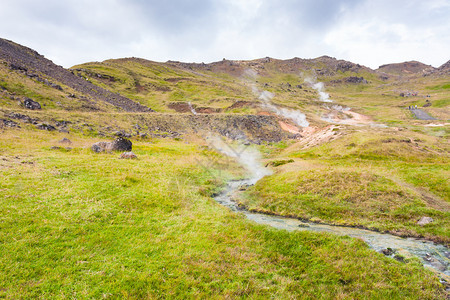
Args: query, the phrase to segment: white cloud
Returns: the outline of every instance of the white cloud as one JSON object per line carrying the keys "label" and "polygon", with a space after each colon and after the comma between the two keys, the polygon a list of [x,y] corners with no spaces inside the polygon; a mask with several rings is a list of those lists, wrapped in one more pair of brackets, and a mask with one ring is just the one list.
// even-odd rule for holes
{"label": "white cloud", "polygon": [[136,0],[129,1],[121,0],[69,0],[65,1],[53,0],[34,1],[30,0],[4,0],[0,14],[0,36],[33,48],[56,62],[67,67],[82,62],[132,56],[160,61],[173,60],[208,62],[223,59],[252,59],[268,56],[287,59],[295,56],[307,58],[329,55],[374,67],[382,64],[415,59],[437,66],[447,61],[450,42],[449,1],[437,0],[424,1],[412,0],[408,1],[368,0],[363,1],[347,0],[288,0],[284,1],[266,0],[221,0],[217,1],[195,0],[152,1]]}
{"label": "white cloud", "polygon": [[[420,11],[404,10],[403,6],[387,5],[386,1],[376,6],[371,2],[353,11],[342,19],[336,26],[325,35],[324,39],[328,46],[336,51],[336,55],[374,68],[387,63],[417,60],[437,67],[449,59],[448,50],[450,43],[450,38],[448,34],[450,27],[449,21],[433,24],[437,21],[433,17],[433,11],[429,8]],[[423,21],[418,22],[418,20],[427,20],[428,24]],[[409,20],[408,14],[411,14],[411,20]],[[371,10],[372,14],[367,15]]]}

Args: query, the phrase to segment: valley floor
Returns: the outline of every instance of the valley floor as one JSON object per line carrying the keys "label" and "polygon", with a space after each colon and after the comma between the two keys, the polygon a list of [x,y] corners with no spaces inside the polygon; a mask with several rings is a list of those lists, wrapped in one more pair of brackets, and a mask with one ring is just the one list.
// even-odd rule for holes
{"label": "valley floor", "polygon": [[[13,298],[267,298],[399,299],[436,299],[445,297],[445,292],[437,277],[422,267],[418,260],[399,262],[369,249],[364,242],[352,238],[306,232],[287,232],[253,224],[241,216],[216,203],[211,196],[223,186],[226,180],[244,175],[238,165],[209,149],[200,141],[157,139],[134,141],[133,151],[139,160],[118,159],[118,154],[95,154],[88,147],[98,139],[78,135],[32,130],[9,129],[0,134],[0,194],[0,297]],[[324,176],[314,172],[306,177],[295,176],[290,179],[278,173],[263,180],[276,182],[286,181],[287,186],[306,183],[313,176]],[[389,195],[401,193],[383,178],[363,175],[363,179],[388,189]],[[274,158],[278,145],[268,145],[263,151]],[[311,152],[301,155],[293,150],[289,155],[296,159],[320,154]],[[357,175],[343,171],[351,184],[358,185]],[[65,146],[58,142],[65,136],[73,143]],[[322,194],[326,187],[319,186],[313,193]],[[440,188],[432,186],[431,191],[440,195]],[[282,190],[278,190],[281,199],[289,196]],[[256,185],[255,192],[264,190],[264,186]],[[213,156],[215,166],[208,165]],[[423,175],[430,171],[422,167]],[[431,233],[440,237],[440,231]]]}

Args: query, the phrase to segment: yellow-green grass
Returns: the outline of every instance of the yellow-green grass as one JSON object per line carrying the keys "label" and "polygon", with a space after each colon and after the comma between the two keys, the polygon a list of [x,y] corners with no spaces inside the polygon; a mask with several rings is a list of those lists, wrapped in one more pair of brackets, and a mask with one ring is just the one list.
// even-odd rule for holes
{"label": "yellow-green grass", "polygon": [[[253,210],[298,217],[303,219],[340,225],[357,226],[362,226],[366,228],[392,232],[406,236],[420,236],[445,243],[450,243],[450,212],[444,212],[429,206],[416,195],[387,178],[366,172],[360,172],[349,170],[336,170],[328,168],[324,169],[281,173],[267,177],[257,183],[255,187],[251,189],[251,194],[243,203],[251,210]],[[426,226],[420,226],[415,223],[423,216],[433,217],[434,222]]]}
{"label": "yellow-green grass", "polygon": [[[136,59],[121,59],[117,60],[109,60],[102,63],[89,63],[73,67],[73,69],[85,69],[78,73],[95,84],[128,97],[161,112],[171,112],[172,110],[167,107],[169,103],[178,101],[191,102],[199,106],[207,106],[215,108],[227,108],[237,100],[242,100],[251,97],[251,90],[243,85],[241,81],[224,74],[203,74],[177,68],[159,63]],[[100,79],[97,74],[112,76],[115,80]]]}
{"label": "yellow-green grass", "polygon": [[[401,263],[368,249],[360,240],[323,234],[281,231],[255,225],[216,203],[210,196],[226,179],[238,171],[233,163],[228,170],[205,169],[197,163],[211,154],[209,150],[192,143],[177,141],[155,140],[151,142],[134,142],[133,149],[139,160],[119,160],[117,154],[94,154],[87,147],[96,140],[87,137],[38,131],[8,130],[0,134],[0,245],[0,296],[7,298],[270,298],[333,298],[337,299],[384,298],[437,299],[445,296],[441,286],[436,278],[416,261]],[[50,149],[65,135],[73,141],[72,150]]]}
{"label": "yellow-green grass", "polygon": [[[448,244],[450,240],[450,191],[449,186],[450,171],[448,143],[443,139],[412,132],[398,132],[387,129],[382,130],[363,129],[356,131],[350,131],[343,137],[317,147],[302,150],[295,144],[284,149],[271,152],[285,159],[294,158],[297,162],[276,168],[276,173],[263,179],[248,191],[247,195],[239,200],[251,210],[292,216],[315,221],[342,225],[361,226],[377,230],[387,231],[404,236],[418,236]],[[416,225],[417,221],[424,216],[431,216],[436,222],[425,226]]]}

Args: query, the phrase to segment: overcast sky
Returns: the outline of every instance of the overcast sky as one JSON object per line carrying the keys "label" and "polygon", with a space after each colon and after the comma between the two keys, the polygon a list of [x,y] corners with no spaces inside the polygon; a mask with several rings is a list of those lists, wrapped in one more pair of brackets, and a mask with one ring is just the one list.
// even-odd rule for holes
{"label": "overcast sky", "polygon": [[56,63],[68,67],[85,62],[133,56],[156,61],[178,60],[188,62],[210,62],[223,59],[254,59],[268,56],[283,59],[296,57],[311,58],[327,55],[376,68],[382,64],[415,60],[438,67],[450,59],[450,0],[214,0],[28,0],[0,0],[0,37],[9,39],[34,49]]}

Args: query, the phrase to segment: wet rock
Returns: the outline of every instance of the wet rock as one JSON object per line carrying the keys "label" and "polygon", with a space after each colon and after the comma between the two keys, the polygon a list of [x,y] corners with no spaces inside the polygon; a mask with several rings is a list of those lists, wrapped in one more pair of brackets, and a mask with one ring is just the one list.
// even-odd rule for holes
{"label": "wet rock", "polygon": [[430,217],[422,217],[417,223],[417,225],[423,226],[433,222],[434,220]]}
{"label": "wet rock", "polygon": [[131,152],[123,152],[120,156],[119,158],[122,159],[137,159],[137,157],[134,153],[130,151]]}
{"label": "wet rock", "polygon": [[414,257],[410,252],[404,249],[398,249],[394,257],[397,261],[404,262],[405,262]]}
{"label": "wet rock", "polygon": [[248,189],[251,185],[249,184],[243,184],[239,186],[238,190],[240,191],[244,191]]}
{"label": "wet rock", "polygon": [[391,248],[385,248],[387,249],[383,249],[382,248],[381,253],[387,256],[390,256],[395,253],[395,250]]}
{"label": "wet rock", "polygon": [[32,110],[37,110],[41,109],[41,105],[37,102],[29,98],[25,98],[23,103],[25,108]]}
{"label": "wet rock", "polygon": [[64,144],[72,144],[72,142],[67,138],[65,137],[59,141],[59,143]]}

